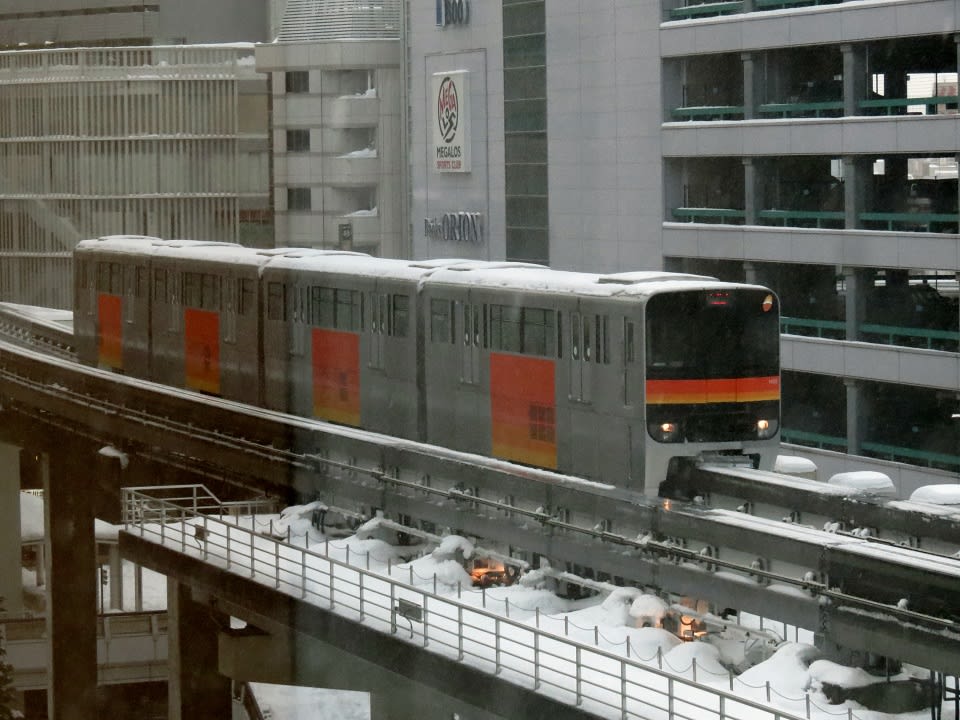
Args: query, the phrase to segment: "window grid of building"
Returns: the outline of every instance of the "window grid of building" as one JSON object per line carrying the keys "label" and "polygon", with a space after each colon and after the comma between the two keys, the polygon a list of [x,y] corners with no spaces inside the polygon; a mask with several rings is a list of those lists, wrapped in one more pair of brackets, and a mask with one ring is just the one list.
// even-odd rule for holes
{"label": "window grid of building", "polygon": [[243,132],[241,85],[257,78],[253,65],[238,60],[251,51],[233,47],[157,47],[85,48],[0,52],[0,300],[15,299],[52,307],[72,306],[70,255],[76,242],[87,237],[120,233],[235,241],[240,237],[241,213],[257,207],[268,209],[266,117],[261,132]]}
{"label": "window grid of building", "polygon": [[549,263],[547,161],[546,60],[545,0],[502,0],[503,33],[506,237],[506,259]]}

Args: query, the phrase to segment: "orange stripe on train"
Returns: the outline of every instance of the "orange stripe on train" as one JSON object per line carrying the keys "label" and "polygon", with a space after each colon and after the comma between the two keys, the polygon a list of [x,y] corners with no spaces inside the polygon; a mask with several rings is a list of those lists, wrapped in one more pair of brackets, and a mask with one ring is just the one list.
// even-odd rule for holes
{"label": "orange stripe on train", "polygon": [[490,353],[490,387],[492,454],[496,457],[536,466],[555,469],[557,465],[555,389],[555,369],[553,361],[498,353]]}
{"label": "orange stripe on train", "polygon": [[219,316],[216,312],[187,308],[184,313],[185,372],[187,388],[216,395],[220,395],[220,355],[219,332]]}
{"label": "orange stripe on train", "polygon": [[359,336],[355,333],[318,329],[314,328],[312,334],[313,412],[315,417],[353,426],[360,426],[360,395]]}
{"label": "orange stripe on train", "polygon": [[646,380],[646,403],[651,404],[702,404],[713,403],[771,401],[780,399],[780,376],[767,376],[735,379],[659,380]]}
{"label": "orange stripe on train", "polygon": [[99,328],[98,349],[98,366],[102,368],[123,370],[122,345],[122,300],[120,296],[105,294],[100,294],[97,299],[98,309],[97,319]]}

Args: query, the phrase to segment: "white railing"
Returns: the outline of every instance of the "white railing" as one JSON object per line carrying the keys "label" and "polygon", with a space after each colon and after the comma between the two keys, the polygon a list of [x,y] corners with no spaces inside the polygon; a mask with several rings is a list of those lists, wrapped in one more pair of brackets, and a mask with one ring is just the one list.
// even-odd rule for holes
{"label": "white railing", "polygon": [[766,684],[766,702],[752,700],[734,692],[756,692],[731,675],[712,679],[693,665],[670,673],[660,652],[648,659],[637,658],[627,638],[624,650],[599,648],[599,632],[593,628],[594,645],[571,637],[567,621],[528,611],[526,621],[510,617],[509,603],[503,615],[486,608],[488,597],[483,591],[480,608],[465,601],[463,587],[416,575],[412,564],[395,564],[387,559],[384,573],[371,571],[371,553],[351,553],[348,545],[344,560],[333,558],[329,539],[307,548],[297,546],[240,526],[235,518],[192,511],[189,503],[181,505],[149,495],[146,488],[124,489],[126,531],[218,566],[381,631],[396,635],[431,651],[605,717],[686,720],[780,720],[833,716],[854,717],[850,710],[832,711],[811,704],[808,694],[800,698],[772,697],[775,692]]}

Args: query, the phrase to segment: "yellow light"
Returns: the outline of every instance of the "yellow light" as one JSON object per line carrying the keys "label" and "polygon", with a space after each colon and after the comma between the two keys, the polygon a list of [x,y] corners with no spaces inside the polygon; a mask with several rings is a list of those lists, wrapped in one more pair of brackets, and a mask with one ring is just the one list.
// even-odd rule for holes
{"label": "yellow light", "polygon": [[672,433],[676,430],[676,426],[674,423],[666,422],[659,425],[662,432],[667,434]]}
{"label": "yellow light", "polygon": [[757,422],[757,428],[761,431],[765,431],[769,429],[770,425],[769,421],[765,419],[762,419]]}
{"label": "yellow light", "polygon": [[773,295],[767,294],[762,303],[762,309],[764,313],[768,312],[772,309],[773,305]]}

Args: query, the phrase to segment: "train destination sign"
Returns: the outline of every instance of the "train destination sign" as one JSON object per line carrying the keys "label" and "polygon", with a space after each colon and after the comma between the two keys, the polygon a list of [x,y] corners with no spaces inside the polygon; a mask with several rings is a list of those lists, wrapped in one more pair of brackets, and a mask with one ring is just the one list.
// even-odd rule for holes
{"label": "train destination sign", "polygon": [[432,148],[434,169],[441,173],[456,172],[470,172],[470,113],[468,71],[464,70],[447,72],[434,74],[432,80],[432,104],[433,144]]}

